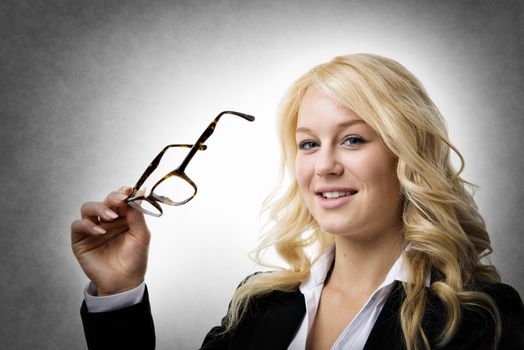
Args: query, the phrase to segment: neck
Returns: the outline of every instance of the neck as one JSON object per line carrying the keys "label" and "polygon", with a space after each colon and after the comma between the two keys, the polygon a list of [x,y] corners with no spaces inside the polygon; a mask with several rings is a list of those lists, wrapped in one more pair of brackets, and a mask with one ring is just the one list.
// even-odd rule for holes
{"label": "neck", "polygon": [[365,240],[358,239],[350,236],[336,236],[335,241],[335,257],[333,269],[327,282],[331,287],[338,288],[345,291],[357,293],[372,293],[384,280],[391,267],[401,254],[404,248],[404,243],[398,231],[394,231],[378,235],[374,239]]}

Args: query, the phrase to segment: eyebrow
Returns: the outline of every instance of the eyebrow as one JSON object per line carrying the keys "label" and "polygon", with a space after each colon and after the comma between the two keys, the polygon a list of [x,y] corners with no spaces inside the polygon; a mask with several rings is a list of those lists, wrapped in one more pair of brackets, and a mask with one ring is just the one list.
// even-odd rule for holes
{"label": "eyebrow", "polygon": [[[349,127],[355,124],[362,123],[367,124],[362,120],[358,119],[354,119],[349,121],[341,123],[337,125],[337,128],[344,128]],[[298,133],[300,132],[311,133],[311,129],[310,129],[306,127],[298,127],[295,132]]]}

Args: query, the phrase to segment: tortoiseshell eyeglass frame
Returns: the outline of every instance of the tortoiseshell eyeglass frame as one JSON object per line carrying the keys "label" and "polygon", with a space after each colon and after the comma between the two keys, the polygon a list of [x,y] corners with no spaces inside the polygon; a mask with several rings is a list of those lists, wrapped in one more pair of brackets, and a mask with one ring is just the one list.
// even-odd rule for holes
{"label": "tortoiseshell eyeglass frame", "polygon": [[[254,116],[234,111],[223,111],[213,120],[202,134],[193,145],[185,144],[173,144],[165,146],[163,149],[148,166],[140,178],[134,186],[131,194],[125,199],[128,205],[146,214],[158,217],[164,213],[159,203],[175,206],[183,205],[190,201],[197,194],[197,186],[185,173],[185,169],[198,150],[206,150],[207,146],[203,144],[213,133],[218,122],[222,116],[228,114],[240,117],[251,122],[255,120]],[[148,195],[137,196],[137,193],[146,180],[154,171],[158,166],[163,156],[168,149],[174,147],[192,148],[178,167],[161,178],[151,189]],[[183,201],[179,202],[172,200],[166,196],[159,195],[154,192],[156,187],[166,180],[174,176],[176,176],[184,180],[193,187],[194,191],[192,195]],[[140,206],[136,201],[146,201],[155,208],[157,212],[150,211]]]}

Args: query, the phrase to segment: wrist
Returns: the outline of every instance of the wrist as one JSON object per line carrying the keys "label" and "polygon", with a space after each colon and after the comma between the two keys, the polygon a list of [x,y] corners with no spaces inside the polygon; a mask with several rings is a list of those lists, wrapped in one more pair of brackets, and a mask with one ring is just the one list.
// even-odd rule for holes
{"label": "wrist", "polygon": [[94,292],[93,296],[96,296],[101,297],[114,295],[123,293],[138,288],[143,282],[143,280],[135,283],[131,283],[124,285],[107,288],[98,287],[95,283],[93,283],[95,288],[94,288],[93,292]]}
{"label": "wrist", "polygon": [[143,300],[146,286],[145,283],[140,284],[137,288],[117,294],[102,296],[95,296],[96,287],[94,285],[91,281],[84,290],[84,299],[88,312],[95,313],[114,311],[138,304]]}

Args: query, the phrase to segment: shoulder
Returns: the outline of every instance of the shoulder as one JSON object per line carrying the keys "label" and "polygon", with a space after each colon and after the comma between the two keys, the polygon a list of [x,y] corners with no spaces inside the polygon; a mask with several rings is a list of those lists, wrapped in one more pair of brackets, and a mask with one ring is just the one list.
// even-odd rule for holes
{"label": "shoulder", "polygon": [[487,294],[494,300],[498,307],[500,312],[506,311],[514,312],[523,311],[523,304],[520,296],[518,292],[511,286],[507,284],[501,283],[479,283],[479,291]]}
{"label": "shoulder", "polygon": [[[285,290],[269,288],[261,293],[257,293],[250,301],[249,308],[253,308],[258,311],[262,311],[264,308],[273,306],[280,303],[285,303],[292,300],[299,299],[303,299],[303,296],[299,289],[298,284],[296,287]],[[237,288],[245,284],[249,281],[252,281],[258,278],[265,278],[269,277],[273,275],[273,271],[258,271],[244,278]]]}
{"label": "shoulder", "polygon": [[[227,331],[226,326],[227,315],[222,321],[222,325],[214,328],[209,332],[202,345],[202,349],[212,348],[245,349],[254,343],[271,344],[275,341],[290,338],[294,333],[305,312],[305,305],[303,296],[297,288],[289,291],[269,290],[251,297],[245,306],[241,318],[233,328]],[[267,275],[271,272],[258,272],[248,276],[242,280],[237,289],[256,278]],[[268,346],[263,348],[284,348],[280,346]]]}
{"label": "shoulder", "polygon": [[[524,349],[524,307],[518,292],[512,287],[504,283],[478,282],[469,286],[468,290],[484,293],[489,296],[497,308],[500,318],[500,340],[498,349]],[[496,320],[488,304],[477,299],[463,302],[460,325],[453,339],[445,348],[450,349],[490,349],[496,335]],[[428,298],[426,306],[425,323],[425,328],[431,339],[436,340],[446,321],[447,311],[441,300],[432,292],[428,289]]]}
{"label": "shoulder", "polygon": [[[487,294],[496,305],[500,318],[500,339],[498,349],[524,349],[524,306],[519,294],[512,286],[503,283],[481,282],[476,284],[474,290]],[[465,306],[463,314],[463,318],[461,330],[470,329],[466,332],[477,332],[479,338],[486,334],[491,334],[490,338],[494,338],[496,328],[494,319],[488,308],[478,307],[469,307]]]}
{"label": "shoulder", "polygon": [[[519,325],[523,328],[524,322],[524,306],[521,298],[518,292],[510,285],[498,282],[494,283],[481,283],[483,282],[477,284],[476,290],[484,293],[488,295],[496,305],[501,319],[503,328],[509,325]],[[521,329],[524,334],[524,328]]]}
{"label": "shoulder", "polygon": [[518,292],[511,286],[503,283],[491,283],[482,286],[481,291],[489,295],[496,304],[500,315],[501,323],[501,339],[499,345],[499,349],[524,349],[524,306],[521,298]]}
{"label": "shoulder", "polygon": [[[480,292],[486,294],[493,300],[501,313],[505,311],[512,313],[524,312],[522,299],[517,291],[511,286],[507,284],[498,282],[476,282],[468,287],[465,291]],[[429,299],[439,303],[438,297],[429,289],[427,289]]]}

